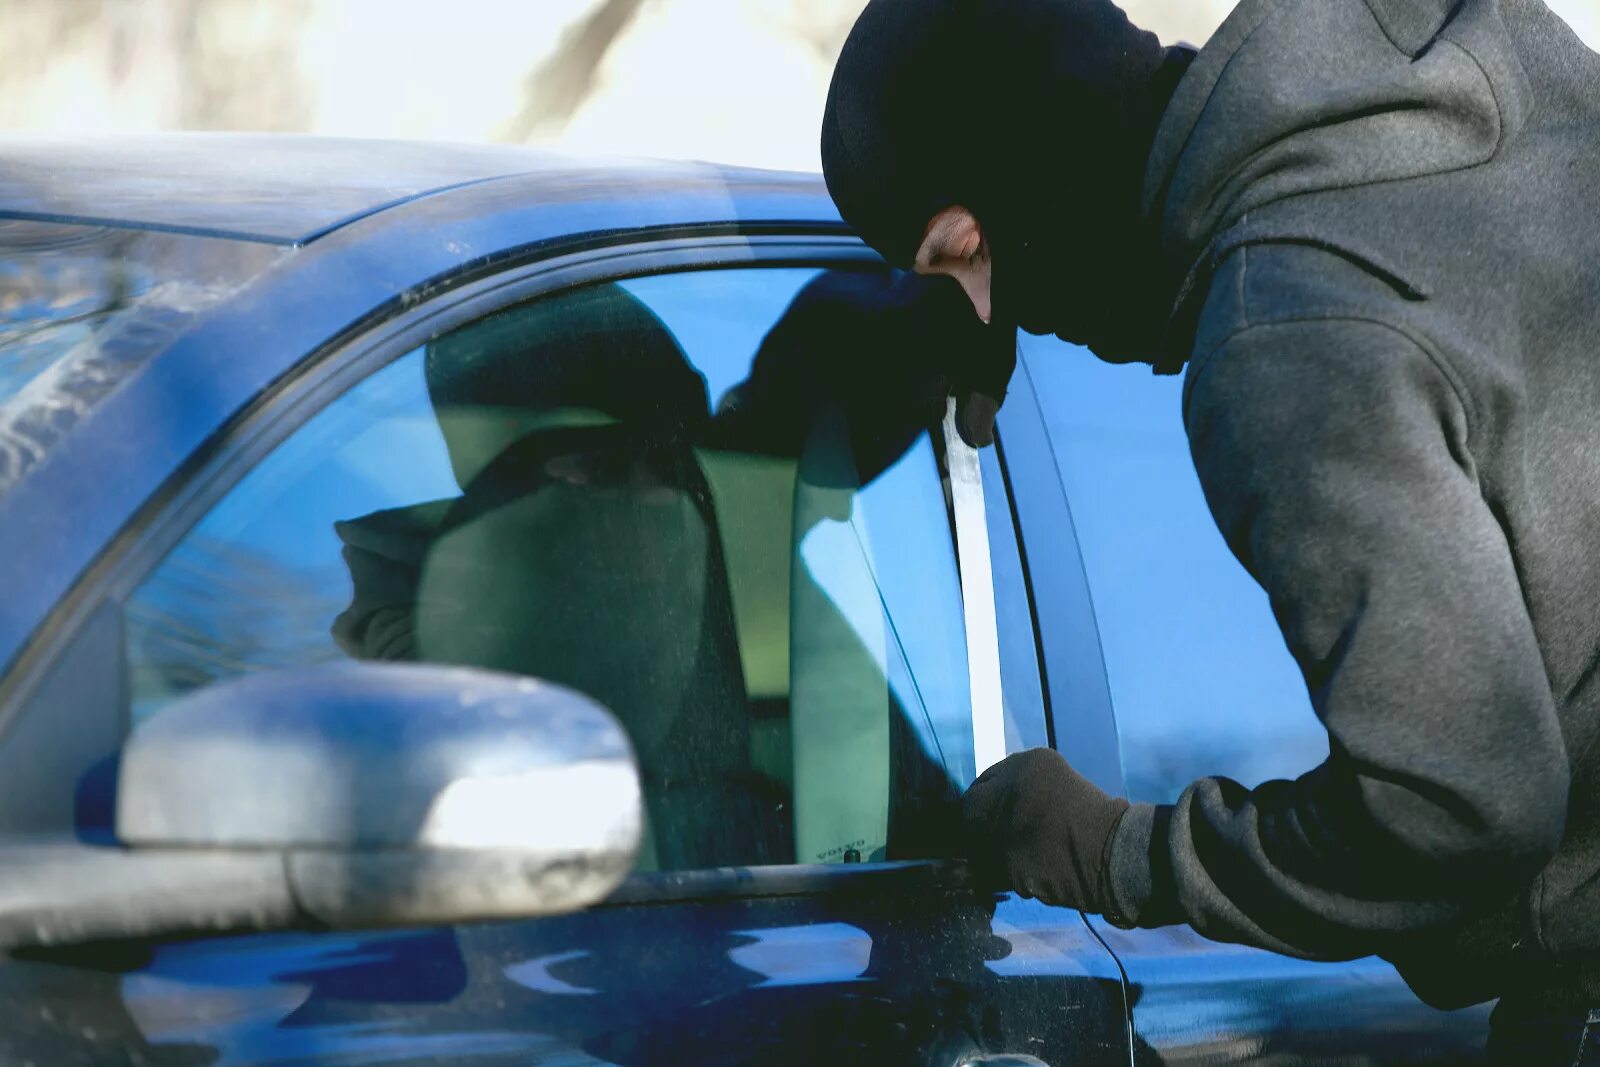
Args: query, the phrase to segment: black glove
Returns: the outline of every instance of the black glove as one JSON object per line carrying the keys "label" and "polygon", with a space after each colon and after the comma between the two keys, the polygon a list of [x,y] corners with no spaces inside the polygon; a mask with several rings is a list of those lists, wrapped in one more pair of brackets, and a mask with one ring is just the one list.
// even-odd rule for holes
{"label": "black glove", "polygon": [[1115,830],[1130,804],[1126,800],[1108,795],[1073,769],[1063,757],[1051,749],[1039,748],[1009,756],[979,776],[962,799],[962,814],[969,856],[980,879],[1050,904],[1099,913],[1115,910],[1110,885],[1110,852]]}

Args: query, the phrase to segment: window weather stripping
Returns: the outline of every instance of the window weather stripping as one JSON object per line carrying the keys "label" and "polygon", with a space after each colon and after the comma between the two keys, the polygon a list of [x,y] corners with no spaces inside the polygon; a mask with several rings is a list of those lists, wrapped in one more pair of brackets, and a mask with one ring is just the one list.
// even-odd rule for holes
{"label": "window weather stripping", "polygon": [[971,700],[975,769],[978,775],[1006,757],[1006,750],[996,610],[979,452],[961,439],[955,424],[955,400],[949,399],[943,429],[956,531],[956,546],[962,593]]}

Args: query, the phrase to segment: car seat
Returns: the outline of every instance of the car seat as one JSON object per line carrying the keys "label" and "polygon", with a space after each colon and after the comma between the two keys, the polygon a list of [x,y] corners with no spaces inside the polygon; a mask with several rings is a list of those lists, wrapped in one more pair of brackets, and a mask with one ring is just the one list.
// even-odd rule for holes
{"label": "car seat", "polygon": [[416,657],[527,674],[576,688],[604,703],[626,727],[640,761],[650,832],[645,866],[675,869],[779,861],[785,857],[788,819],[783,796],[752,771],[750,720],[715,506],[693,453],[694,432],[708,418],[704,386],[659,318],[618,286],[602,285],[503,312],[431,344],[427,356],[428,387],[463,495],[451,504],[418,570],[414,623]]}

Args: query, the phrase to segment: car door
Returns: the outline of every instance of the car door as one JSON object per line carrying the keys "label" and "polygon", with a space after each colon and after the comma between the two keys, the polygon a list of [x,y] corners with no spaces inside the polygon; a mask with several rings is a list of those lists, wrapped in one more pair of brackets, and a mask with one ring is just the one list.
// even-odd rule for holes
{"label": "car door", "polygon": [[[33,1062],[963,1063],[988,1054],[1023,1054],[1049,1064],[1126,1062],[1129,1051],[1121,972],[1079,914],[977,890],[958,863],[953,803],[974,775],[974,710],[943,440],[934,423],[860,401],[820,370],[874,357],[853,338],[782,331],[825,270],[870,287],[883,278],[859,261],[711,240],[673,243],[671,271],[649,248],[564,262],[558,281],[532,267],[421,306],[313,366],[235,432],[180,491],[119,572],[53,675],[69,690],[80,666],[111,652],[125,667],[119,683],[74,696],[137,728],[187,692],[242,674],[344,658],[458,663],[549,678],[600,698],[626,726],[642,768],[648,828],[638,871],[604,906],[561,918],[428,929],[234,937],[74,951],[30,950],[0,964],[0,1051]],[[1002,724],[1010,750],[1049,740],[1032,615],[1002,470],[993,451],[982,457],[999,648]],[[78,834],[109,836],[109,760],[81,769]],[[22,720],[60,697],[46,684]]]}
{"label": "car door", "polygon": [[[1038,447],[1008,456],[1029,563],[1033,567],[1048,669],[1078,680],[1072,693],[1055,698],[1056,732],[1066,741],[1082,731],[1086,758],[1099,760],[1097,782],[1134,800],[1169,804],[1195,778],[1222,774],[1248,785],[1301,773],[1325,758],[1328,744],[1263,593],[1228,551],[1210,516],[1192,466],[1180,415],[1181,380],[1103,364],[1086,350],[1051,338],[1026,337],[1004,427],[1009,440],[1028,439]],[[1135,1042],[1149,1062],[1405,1064],[1481,1062],[1487,1007],[1442,1014],[1420,1004],[1388,964],[1375,959],[1324,965],[1204,940],[1185,927],[1126,931],[1092,920],[1127,972]],[[1109,745],[1115,745],[1116,769],[1105,762]]]}

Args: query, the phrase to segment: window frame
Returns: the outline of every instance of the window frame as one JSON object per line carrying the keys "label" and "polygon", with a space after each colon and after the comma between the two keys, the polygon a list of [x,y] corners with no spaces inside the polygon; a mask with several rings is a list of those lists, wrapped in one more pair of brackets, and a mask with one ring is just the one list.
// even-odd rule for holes
{"label": "window frame", "polygon": [[1052,746],[1101,789],[1118,796],[1127,797],[1121,745],[1098,622],[1070,504],[1047,430],[1023,345],[1018,346],[1018,361],[1006,404],[1000,410],[997,427],[999,457],[1031,605]]}
{"label": "window frame", "polygon": [[[790,233],[655,238],[642,234],[635,240],[553,256],[514,267],[438,295],[320,353],[314,353],[215,434],[204,452],[191,457],[180,485],[146,504],[145,513],[115,540],[46,626],[53,632],[38,654],[18,663],[0,698],[0,747],[10,742],[14,725],[47,709],[35,706],[43,683],[63,654],[69,653],[94,617],[111,605],[117,612],[186,534],[268,454],[356,385],[434,337],[500,309],[583,285],[655,275],[734,269],[817,268],[883,270],[883,260],[854,237],[800,230]],[[970,875],[961,861],[914,860],[844,865],[794,864],[632,875],[613,900],[618,904],[709,898],[834,893],[863,875],[874,885],[905,879],[958,891],[972,888]],[[1018,553],[1022,543],[1006,484],[987,487],[986,507],[1009,515]],[[131,726],[125,701],[118,714],[123,738]]]}

